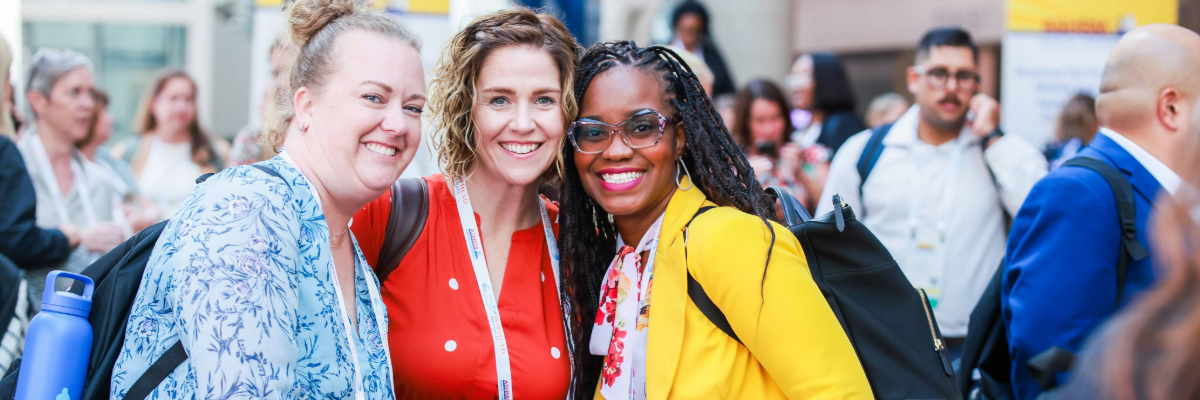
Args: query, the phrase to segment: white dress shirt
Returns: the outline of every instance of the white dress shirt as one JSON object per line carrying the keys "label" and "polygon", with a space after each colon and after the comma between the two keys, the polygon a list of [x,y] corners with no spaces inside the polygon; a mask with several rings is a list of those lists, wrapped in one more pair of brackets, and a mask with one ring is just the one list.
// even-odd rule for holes
{"label": "white dress shirt", "polygon": [[[878,237],[912,281],[917,267],[905,263],[914,249],[913,229],[934,229],[944,210],[946,225],[943,246],[945,265],[938,280],[941,294],[934,311],[941,331],[946,337],[965,337],[970,314],[1004,257],[1007,235],[1005,211],[1014,216],[1032,187],[1047,171],[1047,161],[1036,148],[1019,138],[1007,136],[997,139],[986,151],[982,151],[976,134],[965,126],[957,139],[934,147],[918,139],[919,106],[913,106],[893,126],[883,141],[885,148],[862,189],[862,198],[857,164],[871,133],[869,129],[848,139],[832,160],[828,178],[817,208],[817,216],[832,211],[832,195],[838,194],[851,206],[860,220]],[[917,228],[910,225],[910,204],[915,203]],[[950,171],[954,154],[961,151],[957,171]],[[915,156],[922,162],[918,169]],[[989,165],[996,179],[989,173]]]}
{"label": "white dress shirt", "polygon": [[1155,157],[1146,151],[1138,145],[1119,133],[1107,128],[1101,128],[1100,133],[1111,139],[1134,157],[1137,162],[1147,169],[1150,174],[1155,178],[1165,191],[1174,196],[1182,184],[1182,180],[1176,173]]}

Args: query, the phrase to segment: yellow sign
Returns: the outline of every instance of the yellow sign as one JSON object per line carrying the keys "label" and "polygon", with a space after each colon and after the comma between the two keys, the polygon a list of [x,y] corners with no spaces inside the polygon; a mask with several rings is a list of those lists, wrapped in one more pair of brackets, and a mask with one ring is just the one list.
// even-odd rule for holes
{"label": "yellow sign", "polygon": [[[282,9],[285,2],[284,0],[255,0],[255,6],[262,8],[277,8]],[[372,7],[376,9],[383,10],[387,4],[387,0],[367,0]]]}
{"label": "yellow sign", "polygon": [[1046,32],[1099,33],[1103,34],[1122,33],[1143,25],[1158,23],[1176,24],[1178,19],[1178,0],[1008,0],[1008,31]]}
{"label": "yellow sign", "polygon": [[412,13],[433,14],[448,14],[450,0],[408,0],[408,12]]}

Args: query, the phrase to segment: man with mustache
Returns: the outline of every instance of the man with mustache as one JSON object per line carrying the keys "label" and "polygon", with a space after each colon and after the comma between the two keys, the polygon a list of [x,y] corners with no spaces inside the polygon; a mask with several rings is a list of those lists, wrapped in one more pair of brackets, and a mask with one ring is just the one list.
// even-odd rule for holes
{"label": "man with mustache", "polygon": [[1047,171],[1047,161],[1036,148],[1021,139],[1005,136],[999,129],[999,102],[979,92],[978,49],[967,32],[958,28],[940,28],[927,32],[918,45],[914,65],[907,69],[907,84],[916,102],[897,122],[860,133],[848,140],[834,157],[817,212],[818,216],[834,209],[833,196],[838,195],[855,210],[857,216],[885,245],[913,285],[927,291],[939,328],[945,337],[953,359],[960,357],[969,317],[1004,256],[1008,215],[1015,214],[1032,187]]}
{"label": "man with mustache", "polygon": [[[1118,170],[1131,184],[1135,217],[1132,226],[1123,226],[1111,185],[1098,173],[1082,167],[1060,167],[1036,184],[1013,223],[1001,292],[1003,313],[1013,360],[1012,375],[1015,399],[1034,399],[1042,391],[1025,367],[1031,358],[1053,347],[1077,353],[1094,329],[1155,283],[1155,248],[1149,240],[1147,225],[1157,196],[1175,196],[1185,184],[1177,174],[1185,159],[1197,155],[1181,153],[1189,141],[1200,140],[1190,116],[1200,91],[1200,34],[1175,25],[1149,25],[1127,32],[1110,54],[1102,76],[1095,107],[1102,130],[1078,156],[1102,161]],[[1116,272],[1123,257],[1127,268],[1123,277]],[[1065,381],[1063,374],[1057,375],[1059,383]]]}

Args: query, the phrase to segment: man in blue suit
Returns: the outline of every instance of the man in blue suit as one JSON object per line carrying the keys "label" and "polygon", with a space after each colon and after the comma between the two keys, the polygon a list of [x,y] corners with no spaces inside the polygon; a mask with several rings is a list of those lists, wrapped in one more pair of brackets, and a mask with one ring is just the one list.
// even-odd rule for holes
{"label": "man in blue suit", "polygon": [[[1054,170],[1035,185],[1014,220],[1009,237],[1002,291],[1002,311],[1008,332],[1014,393],[1018,399],[1034,399],[1042,391],[1027,372],[1026,364],[1033,357],[1054,346],[1078,353],[1090,333],[1118,310],[1154,283],[1153,255],[1129,264],[1125,286],[1117,300],[1117,257],[1129,257],[1120,251],[1122,232],[1112,188],[1099,174],[1087,168],[1068,166]],[[1178,26],[1152,25],[1130,31],[1118,42],[1105,66],[1096,107],[1102,130],[1080,156],[1099,159],[1121,171],[1133,186],[1136,208],[1137,241],[1150,250],[1146,224],[1159,192],[1174,194],[1182,182],[1173,170],[1181,156],[1176,152],[1193,132],[1188,115],[1200,92],[1200,35]]]}

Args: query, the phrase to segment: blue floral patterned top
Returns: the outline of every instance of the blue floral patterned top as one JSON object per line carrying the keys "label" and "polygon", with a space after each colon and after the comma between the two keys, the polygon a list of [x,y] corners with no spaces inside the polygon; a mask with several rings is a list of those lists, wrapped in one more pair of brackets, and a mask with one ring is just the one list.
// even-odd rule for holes
{"label": "blue floral patterned top", "polygon": [[250,166],[227,169],[198,186],[165,228],[152,253],[131,312],[124,344],[113,371],[111,398],[120,399],[153,362],[181,339],[189,358],[160,384],[148,399],[244,398],[299,399],[394,399],[394,391],[386,335],[386,318],[375,275],[371,273],[356,241],[352,241],[356,255],[355,277],[357,329],[347,319],[330,252],[330,233],[318,200],[308,181],[284,154],[260,163],[277,171],[283,180]]}

